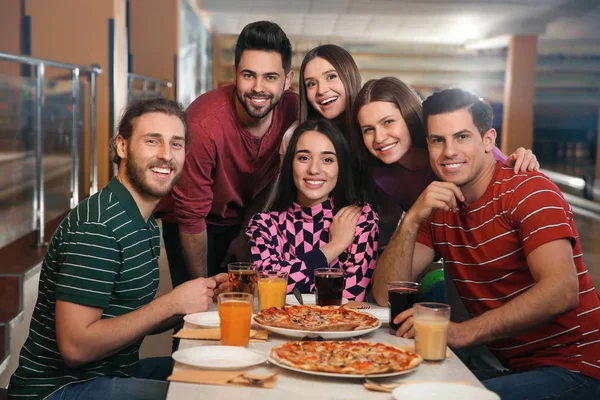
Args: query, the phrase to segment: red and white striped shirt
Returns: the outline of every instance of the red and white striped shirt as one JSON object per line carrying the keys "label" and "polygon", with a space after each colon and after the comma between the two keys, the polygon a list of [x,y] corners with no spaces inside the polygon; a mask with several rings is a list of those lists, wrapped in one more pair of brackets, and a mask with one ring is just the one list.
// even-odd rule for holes
{"label": "red and white striped shirt", "polygon": [[600,297],[594,286],[583,261],[580,243],[571,208],[558,188],[543,174],[536,172],[514,174],[513,169],[498,163],[492,180],[485,192],[475,203],[459,208],[459,212],[436,211],[421,227],[417,241],[434,249],[444,258],[448,270],[467,309],[473,317],[503,305],[532,287],[535,282],[529,270],[526,257],[536,248],[551,241],[568,238],[573,246],[573,258],[579,281],[579,304],[575,309],[562,315],[546,325],[525,334],[489,344],[490,349],[506,365],[515,370],[523,370],[552,365],[600,379]]}

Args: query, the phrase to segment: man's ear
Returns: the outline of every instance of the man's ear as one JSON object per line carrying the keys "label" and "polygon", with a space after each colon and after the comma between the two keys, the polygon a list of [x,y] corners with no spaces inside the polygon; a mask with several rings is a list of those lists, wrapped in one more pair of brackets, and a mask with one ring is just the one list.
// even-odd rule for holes
{"label": "man's ear", "polygon": [[237,86],[237,70],[235,66],[236,65],[232,66],[232,72],[233,82],[234,86]]}
{"label": "man's ear", "polygon": [[487,152],[491,152],[494,147],[495,147],[497,134],[496,129],[492,128],[485,132],[482,138],[485,147],[485,151]]}
{"label": "man's ear", "polygon": [[128,143],[127,141],[122,135],[118,134],[115,140],[116,142],[116,151],[118,156],[122,159],[126,159],[127,153],[127,147]]}
{"label": "man's ear", "polygon": [[294,75],[294,71],[292,70],[290,70],[285,79],[285,85],[284,90],[288,90],[290,88],[293,81]]}

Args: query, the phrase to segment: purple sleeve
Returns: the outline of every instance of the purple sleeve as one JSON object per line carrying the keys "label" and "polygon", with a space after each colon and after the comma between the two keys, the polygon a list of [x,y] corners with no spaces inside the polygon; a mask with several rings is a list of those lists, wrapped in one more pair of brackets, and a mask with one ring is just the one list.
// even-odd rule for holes
{"label": "purple sleeve", "polygon": [[253,260],[257,265],[259,270],[278,270],[288,272],[289,276],[287,290],[289,294],[296,286],[303,292],[309,292],[315,267],[327,267],[327,259],[320,249],[316,248],[298,257],[293,257],[290,252],[285,250],[286,246],[291,246],[283,236],[283,233],[279,231],[272,215],[268,213],[261,213],[254,216],[246,229],[246,234],[249,238],[249,243]]}
{"label": "purple sleeve", "polygon": [[349,249],[348,258],[344,264],[344,268],[346,277],[346,285],[343,297],[359,301],[364,300],[367,288],[371,280],[375,266],[378,246],[378,223],[379,219],[377,214],[369,205],[365,205],[362,210],[362,214],[358,221],[354,239]]}
{"label": "purple sleeve", "polygon": [[492,150],[492,153],[495,159],[503,163],[506,163],[507,157],[498,147],[494,146]]}

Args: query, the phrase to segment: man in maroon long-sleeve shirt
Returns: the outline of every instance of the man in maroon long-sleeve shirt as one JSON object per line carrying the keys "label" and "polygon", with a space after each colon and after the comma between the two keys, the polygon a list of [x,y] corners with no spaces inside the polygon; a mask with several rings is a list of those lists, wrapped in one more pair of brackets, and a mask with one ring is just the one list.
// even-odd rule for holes
{"label": "man in maroon long-sleeve shirt", "polygon": [[[298,95],[288,90],[292,80],[291,61],[292,51],[290,42],[279,26],[271,22],[262,21],[248,24],[241,33],[236,44],[234,74],[234,85],[216,89],[201,95],[187,109],[190,137],[190,146],[182,176],[172,193],[174,204],[174,215],[163,215],[164,237],[174,285],[198,276],[212,276],[232,254],[240,258],[240,249],[247,248],[247,239],[243,234],[245,225],[254,212],[260,211],[259,199],[264,198],[279,169],[279,149],[284,131],[297,119]],[[177,242],[181,242],[181,254],[178,253]]]}

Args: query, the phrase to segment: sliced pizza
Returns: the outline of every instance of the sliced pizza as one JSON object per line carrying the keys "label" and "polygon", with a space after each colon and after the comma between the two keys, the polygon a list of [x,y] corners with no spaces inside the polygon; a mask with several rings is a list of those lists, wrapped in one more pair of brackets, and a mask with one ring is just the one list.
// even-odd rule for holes
{"label": "sliced pizza", "polygon": [[379,320],[370,314],[364,313],[343,307],[327,306],[324,307],[311,305],[291,305],[293,306],[275,307],[261,310],[255,317],[256,322],[262,325],[289,329],[313,331],[349,331],[369,329],[378,326]]}
{"label": "sliced pizza", "polygon": [[404,350],[394,346],[381,343],[373,343],[362,340],[356,341],[294,341],[275,346],[271,351],[271,357],[278,363],[300,370],[353,375],[375,375],[401,372],[413,369],[419,365],[423,360],[419,355]]}

